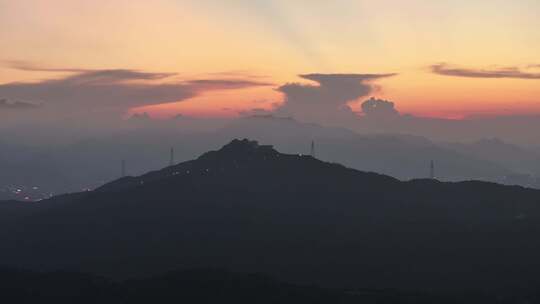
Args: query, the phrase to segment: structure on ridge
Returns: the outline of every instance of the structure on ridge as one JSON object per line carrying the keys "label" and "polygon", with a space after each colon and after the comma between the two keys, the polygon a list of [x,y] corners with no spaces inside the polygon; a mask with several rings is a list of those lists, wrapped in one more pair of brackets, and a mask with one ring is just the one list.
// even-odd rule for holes
{"label": "structure on ridge", "polygon": [[121,162],[121,177],[125,177],[126,175],[126,162],[127,161],[123,160]]}
{"label": "structure on ridge", "polygon": [[170,149],[170,153],[169,166],[173,166],[175,163],[175,154],[174,149],[172,146]]}

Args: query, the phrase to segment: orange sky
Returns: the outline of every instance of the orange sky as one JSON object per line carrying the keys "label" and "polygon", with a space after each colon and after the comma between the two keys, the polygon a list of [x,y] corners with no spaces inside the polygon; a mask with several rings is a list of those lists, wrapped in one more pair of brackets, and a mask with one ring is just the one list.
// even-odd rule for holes
{"label": "orange sky", "polygon": [[[176,103],[139,108],[135,111],[146,111],[155,116],[172,116],[179,113],[198,116],[234,116],[240,111],[256,108],[269,108],[283,98],[275,89],[286,82],[301,81],[296,75],[307,73],[399,73],[394,77],[377,81],[379,90],[372,95],[394,101],[401,112],[418,115],[454,118],[477,114],[492,115],[497,114],[540,113],[540,79],[506,78],[472,78],[436,75],[428,67],[444,61],[453,67],[474,70],[493,71],[511,67],[529,74],[540,73],[540,69],[528,67],[540,63],[540,3],[536,0],[474,0],[435,1],[421,0],[399,1],[338,0],[334,1],[310,0],[230,0],[180,0],[132,1],[24,0],[18,1],[0,0],[0,40],[2,44],[0,62],[20,61],[59,68],[109,69],[115,68],[178,73],[182,79],[208,78],[226,72],[248,78],[264,76],[263,80],[276,85],[223,91],[210,91],[191,99]],[[62,76],[66,73],[20,70],[4,64],[0,67],[0,83],[37,81]]]}

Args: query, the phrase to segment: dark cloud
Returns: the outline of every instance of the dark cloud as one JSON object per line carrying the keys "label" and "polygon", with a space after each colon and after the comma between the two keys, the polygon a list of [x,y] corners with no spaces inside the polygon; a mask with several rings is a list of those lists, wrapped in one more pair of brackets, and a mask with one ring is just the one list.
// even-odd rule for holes
{"label": "dark cloud", "polygon": [[301,78],[319,83],[316,85],[292,83],[281,86],[278,90],[285,95],[284,103],[277,109],[277,113],[281,115],[292,116],[301,120],[335,122],[341,119],[350,119],[356,116],[347,104],[347,103],[358,99],[371,93],[374,89],[371,81],[377,80],[382,78],[394,76],[396,74],[307,74],[305,75],[300,75]]}
{"label": "dark cloud", "polygon": [[[524,71],[517,67],[510,67],[494,69],[477,69],[459,68],[450,66],[444,63],[440,63],[431,66],[431,71],[436,74],[440,75],[449,76],[459,77],[478,78],[504,78],[527,79],[540,79],[540,73],[533,73]],[[536,66],[529,66],[530,69]]]}
{"label": "dark cloud", "polygon": [[130,70],[117,69],[113,70],[95,70],[79,72],[61,78],[29,83],[10,83],[0,85],[0,95],[13,100],[39,100],[44,102],[48,109],[55,111],[66,111],[70,112],[94,110],[101,110],[124,111],[130,108],[134,107],[175,102],[194,97],[207,91],[216,90],[226,90],[260,86],[266,86],[271,84],[244,79],[203,79],[179,81],[171,78],[176,74],[168,73],[153,73]]}
{"label": "dark cloud", "polygon": [[36,103],[27,102],[21,101],[14,101],[6,99],[0,99],[0,110],[3,109],[8,109],[12,110],[17,109],[31,109],[38,108],[40,105]]}
{"label": "dark cloud", "polygon": [[390,101],[378,99],[371,97],[371,98],[363,102],[361,107],[363,112],[366,117],[381,118],[390,118],[397,117],[401,114],[395,109],[395,104]]}

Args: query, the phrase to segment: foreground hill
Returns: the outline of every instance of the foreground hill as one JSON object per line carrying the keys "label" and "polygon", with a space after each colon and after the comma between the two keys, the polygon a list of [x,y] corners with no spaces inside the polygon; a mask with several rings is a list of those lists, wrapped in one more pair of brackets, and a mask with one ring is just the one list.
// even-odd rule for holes
{"label": "foreground hill", "polygon": [[58,197],[37,204],[28,212],[21,212],[13,224],[6,224],[0,235],[0,260],[7,265],[38,269],[66,269],[118,276],[147,275],[181,267],[222,267],[238,271],[265,272],[291,282],[317,284],[333,287],[393,288],[416,290],[451,290],[480,289],[492,292],[513,292],[537,288],[540,283],[540,265],[537,261],[540,254],[540,191],[481,182],[444,183],[433,180],[399,181],[391,177],[349,169],[340,165],[323,162],[309,156],[287,155],[248,140],[236,140],[217,151],[209,152],[194,160],[140,176],[123,178],[94,191]]}
{"label": "foreground hill", "polygon": [[[179,271],[173,271],[151,277],[117,281],[89,274],[70,272],[53,272],[49,273],[15,270],[0,270],[1,295],[0,300],[7,303],[28,304],[32,303],[79,304],[121,304],[158,303],[162,304],[175,303],[205,304],[224,303],[268,304],[272,303],[289,304],[346,304],[350,303],[405,304],[439,303],[443,304],[464,303],[493,303],[494,298],[480,294],[457,295],[451,296],[439,294],[401,292],[394,290],[375,290],[365,289],[347,290],[323,288],[315,286],[289,284],[262,274],[246,274],[214,269],[191,269]],[[532,294],[515,298],[505,298],[505,302],[500,300],[496,303],[512,303],[511,300],[535,300],[537,296]]]}

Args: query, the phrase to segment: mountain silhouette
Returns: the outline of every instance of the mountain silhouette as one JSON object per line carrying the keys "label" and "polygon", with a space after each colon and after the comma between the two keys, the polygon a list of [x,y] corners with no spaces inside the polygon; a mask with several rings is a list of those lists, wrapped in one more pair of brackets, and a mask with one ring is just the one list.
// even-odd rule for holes
{"label": "mountain silhouette", "polygon": [[215,267],[245,272],[263,272],[290,282],[345,288],[396,288],[406,290],[455,290],[478,289],[496,292],[533,289],[540,283],[540,265],[537,261],[540,254],[540,190],[475,181],[447,183],[427,179],[404,182],[388,176],[354,170],[338,164],[324,162],[310,156],[283,154],[272,148],[247,140],[234,140],[219,150],[206,153],[196,159],[140,176],[122,178],[93,191],[60,196],[33,204],[12,214],[0,233],[0,260],[6,265],[41,270],[74,270],[118,277],[146,276],[167,271],[174,268]]}
{"label": "mountain silhouette", "polygon": [[315,139],[318,149],[317,156],[323,160],[340,163],[350,167],[365,171],[371,171],[392,176],[404,180],[428,177],[427,168],[429,160],[436,160],[440,176],[449,181],[458,181],[470,179],[477,179],[489,181],[498,181],[504,176],[513,173],[512,167],[506,167],[488,159],[465,153],[447,145],[434,142],[424,137],[404,134],[386,134],[382,133],[360,134],[347,129],[300,122],[290,118],[283,118],[272,116],[252,116],[235,120],[216,133],[225,138],[239,136],[273,144],[281,151],[296,153],[303,151],[307,152],[308,144],[311,139]]}
{"label": "mountain silhouette", "polygon": [[[415,293],[386,290],[363,289],[349,290],[323,288],[311,285],[297,285],[284,282],[260,273],[239,273],[216,269],[189,269],[169,272],[150,277],[116,281],[96,275],[74,272],[41,272],[7,269],[0,269],[1,294],[0,299],[6,302],[19,304],[40,303],[70,304],[75,303],[87,304],[118,303],[124,304],[155,303],[165,304],[173,303],[207,304],[224,302],[229,303],[264,304],[268,303],[295,304],[319,304],[376,303],[382,304],[425,303],[493,303],[493,298],[482,296],[453,297],[424,293]],[[533,294],[519,297],[521,301],[539,298]]]}
{"label": "mountain silhouette", "polygon": [[[119,176],[121,159],[126,161],[128,174],[140,175],[168,164],[170,147],[174,147],[176,160],[183,161],[192,159],[207,151],[217,149],[235,137],[255,139],[262,143],[270,143],[282,153],[309,153],[311,140],[316,142],[316,154],[319,159],[330,162],[337,162],[348,167],[392,176],[402,180],[429,177],[429,160],[435,160],[437,177],[444,181],[480,180],[505,183],[540,188],[538,180],[524,181],[515,178],[509,183],[504,177],[527,173],[539,176],[540,153],[529,148],[514,147],[504,144],[476,144],[472,143],[450,144],[433,141],[423,137],[403,134],[362,134],[346,129],[301,122],[291,118],[282,118],[269,115],[243,117],[229,121],[222,127],[217,126],[204,131],[189,128],[189,123],[205,123],[201,120],[185,117],[171,121],[151,121],[149,125],[124,128],[102,134],[78,136],[64,144],[41,143],[29,147],[22,143],[0,142],[0,200],[23,199],[28,196],[32,200],[47,198],[52,194],[75,192],[84,189],[94,189]],[[3,190],[23,188],[22,194]],[[175,124],[189,121],[188,125]],[[125,121],[128,126],[133,122]]]}

